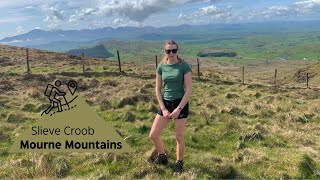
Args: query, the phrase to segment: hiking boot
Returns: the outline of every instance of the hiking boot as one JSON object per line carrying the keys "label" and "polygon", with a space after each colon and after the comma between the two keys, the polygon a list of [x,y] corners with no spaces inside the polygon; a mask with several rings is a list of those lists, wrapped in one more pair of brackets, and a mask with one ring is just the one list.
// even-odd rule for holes
{"label": "hiking boot", "polygon": [[166,154],[158,154],[153,162],[154,164],[158,164],[167,165],[168,163],[168,158]]}
{"label": "hiking boot", "polygon": [[183,160],[178,160],[175,162],[174,169],[174,173],[173,174],[174,176],[179,175],[183,172]]}

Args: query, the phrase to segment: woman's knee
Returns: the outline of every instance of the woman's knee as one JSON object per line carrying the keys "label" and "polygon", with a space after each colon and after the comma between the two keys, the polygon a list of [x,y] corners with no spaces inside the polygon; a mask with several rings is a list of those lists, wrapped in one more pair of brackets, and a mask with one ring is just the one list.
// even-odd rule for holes
{"label": "woman's knee", "polygon": [[154,132],[150,132],[149,134],[149,138],[152,140],[155,140],[159,138],[159,135]]}
{"label": "woman's knee", "polygon": [[180,143],[184,143],[184,136],[181,134],[177,135],[176,134],[176,139],[177,143],[182,144]]}

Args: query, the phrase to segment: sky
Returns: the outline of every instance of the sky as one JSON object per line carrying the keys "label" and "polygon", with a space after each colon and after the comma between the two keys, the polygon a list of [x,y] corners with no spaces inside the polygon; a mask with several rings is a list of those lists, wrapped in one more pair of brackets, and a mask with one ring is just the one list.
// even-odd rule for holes
{"label": "sky", "polygon": [[81,0],[0,0],[0,39],[7,37],[25,33],[35,29],[51,30],[90,29],[109,27],[134,26],[138,27],[147,26],[159,27],[168,26],[174,26],[182,24],[190,24],[194,25],[216,23],[235,23],[258,22],[281,20],[297,20],[301,21],[312,20],[320,20],[320,0]]}

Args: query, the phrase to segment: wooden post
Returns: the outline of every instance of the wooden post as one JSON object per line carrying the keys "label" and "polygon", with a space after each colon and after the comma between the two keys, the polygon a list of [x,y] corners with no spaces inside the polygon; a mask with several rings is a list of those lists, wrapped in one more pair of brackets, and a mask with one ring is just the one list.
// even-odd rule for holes
{"label": "wooden post", "polygon": [[198,75],[199,80],[200,78],[200,69],[199,58],[197,58],[197,63]]}
{"label": "wooden post", "polygon": [[306,73],[306,85],[308,89],[309,87],[309,82],[308,84],[309,77],[309,73]]}
{"label": "wooden post", "polygon": [[117,54],[119,66],[119,72],[121,72],[121,65],[119,52],[117,49]]}
{"label": "wooden post", "polygon": [[157,55],[155,55],[156,66],[156,70],[158,65],[157,59]]}
{"label": "wooden post", "polygon": [[277,84],[277,69],[275,69],[274,81],[274,85],[276,88]]}
{"label": "wooden post", "polygon": [[242,68],[242,82],[244,85],[244,65]]}
{"label": "wooden post", "polygon": [[27,74],[30,75],[30,71],[29,62],[29,50],[30,49],[26,48],[26,55],[27,69]]}
{"label": "wooden post", "polygon": [[82,60],[82,65],[83,73],[85,73],[85,69],[84,60],[84,53],[82,51],[82,57],[81,62]]}

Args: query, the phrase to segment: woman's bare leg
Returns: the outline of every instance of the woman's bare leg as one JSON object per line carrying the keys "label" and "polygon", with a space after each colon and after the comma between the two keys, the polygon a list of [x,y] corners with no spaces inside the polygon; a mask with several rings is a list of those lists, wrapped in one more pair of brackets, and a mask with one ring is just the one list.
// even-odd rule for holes
{"label": "woman's bare leg", "polygon": [[170,120],[169,118],[164,118],[164,117],[157,114],[155,118],[150,132],[149,137],[152,141],[156,148],[159,154],[161,154],[165,153],[164,146],[162,141],[160,137],[161,133],[162,132],[164,128],[166,128]]}
{"label": "woman's bare leg", "polygon": [[184,135],[185,128],[186,124],[186,118],[182,118],[184,119],[175,119],[174,121],[174,125],[176,140],[177,144],[176,147],[176,156],[177,160],[183,160],[185,150]]}

